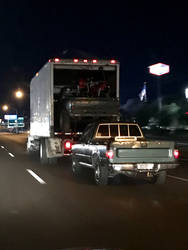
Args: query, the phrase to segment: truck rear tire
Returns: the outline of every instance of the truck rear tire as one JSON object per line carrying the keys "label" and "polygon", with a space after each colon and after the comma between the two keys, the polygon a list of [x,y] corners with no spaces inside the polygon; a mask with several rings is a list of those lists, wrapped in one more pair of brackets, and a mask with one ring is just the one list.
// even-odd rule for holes
{"label": "truck rear tire", "polygon": [[95,179],[95,183],[98,185],[103,186],[108,184],[108,169],[107,165],[99,161],[99,160],[98,158],[95,162],[95,166],[94,170],[95,168],[94,172],[95,171],[94,175]]}
{"label": "truck rear tire", "polygon": [[40,141],[40,163],[43,164],[48,164],[49,162],[47,156],[46,149],[46,145],[45,140],[43,137]]}
{"label": "truck rear tire", "polygon": [[163,171],[160,171],[156,176],[152,177],[152,178],[149,182],[149,183],[154,184],[162,185],[166,183],[166,179],[167,173],[164,169]]}

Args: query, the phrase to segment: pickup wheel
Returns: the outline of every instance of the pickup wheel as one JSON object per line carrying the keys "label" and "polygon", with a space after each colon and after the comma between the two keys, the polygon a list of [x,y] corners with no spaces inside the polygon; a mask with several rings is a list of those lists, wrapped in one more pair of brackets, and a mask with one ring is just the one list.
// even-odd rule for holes
{"label": "pickup wheel", "polygon": [[108,184],[108,169],[107,164],[102,163],[98,160],[96,160],[95,163],[95,181],[97,185],[99,185],[103,186]]}
{"label": "pickup wheel", "polygon": [[74,175],[78,177],[79,176],[80,176],[82,172],[82,168],[80,167],[75,156],[73,154],[72,157],[72,171]]}
{"label": "pickup wheel", "polygon": [[160,171],[156,176],[152,177],[152,178],[149,182],[149,183],[154,184],[156,184],[161,185],[166,183],[166,179],[167,173],[164,169],[163,171]]}

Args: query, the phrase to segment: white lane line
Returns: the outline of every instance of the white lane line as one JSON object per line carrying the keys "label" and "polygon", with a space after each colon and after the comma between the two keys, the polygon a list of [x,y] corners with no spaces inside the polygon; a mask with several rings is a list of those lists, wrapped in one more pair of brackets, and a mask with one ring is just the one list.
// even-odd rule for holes
{"label": "white lane line", "polygon": [[178,177],[170,175],[167,175],[168,177],[179,180],[183,181],[188,182],[188,179]]}
{"label": "white lane line", "polygon": [[3,146],[0,147],[6,151],[8,151],[8,149],[7,149]]}
{"label": "white lane line", "polygon": [[45,184],[47,183],[36,174],[31,170],[30,169],[26,169],[26,171],[32,175],[40,184]]}
{"label": "white lane line", "polygon": [[15,157],[12,153],[8,152],[9,155],[14,158]]}

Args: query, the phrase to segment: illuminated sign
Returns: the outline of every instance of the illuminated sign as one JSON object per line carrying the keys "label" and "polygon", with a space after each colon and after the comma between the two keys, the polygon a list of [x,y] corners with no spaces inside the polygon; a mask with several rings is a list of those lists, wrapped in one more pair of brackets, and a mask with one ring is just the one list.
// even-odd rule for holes
{"label": "illuminated sign", "polygon": [[166,74],[170,72],[170,68],[169,65],[167,65],[162,63],[159,63],[149,66],[149,73],[152,74],[159,76]]}
{"label": "illuminated sign", "polygon": [[4,120],[17,120],[17,115],[4,115]]}

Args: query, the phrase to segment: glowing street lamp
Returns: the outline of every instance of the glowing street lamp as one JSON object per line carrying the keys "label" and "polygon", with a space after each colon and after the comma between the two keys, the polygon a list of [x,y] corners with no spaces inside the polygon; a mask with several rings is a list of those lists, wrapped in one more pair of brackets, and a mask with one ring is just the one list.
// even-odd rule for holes
{"label": "glowing street lamp", "polygon": [[162,102],[161,91],[161,87],[160,76],[161,76],[170,72],[170,66],[162,63],[158,63],[153,65],[152,65],[148,67],[149,69],[149,73],[154,75],[158,76],[158,82],[157,80],[158,90],[158,110],[161,111],[162,107]]}
{"label": "glowing street lamp", "polygon": [[2,108],[3,111],[8,111],[9,108],[8,105],[3,105]]}
{"label": "glowing street lamp", "polygon": [[24,96],[23,91],[19,90],[18,89],[15,93],[16,98],[20,99],[23,98],[23,94]]}

